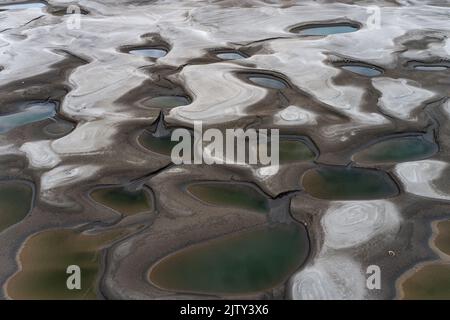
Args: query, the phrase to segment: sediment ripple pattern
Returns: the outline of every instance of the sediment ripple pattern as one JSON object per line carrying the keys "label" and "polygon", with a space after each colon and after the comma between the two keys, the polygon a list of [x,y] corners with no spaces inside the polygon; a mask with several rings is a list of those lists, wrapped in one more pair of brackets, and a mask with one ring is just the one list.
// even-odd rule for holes
{"label": "sediment ripple pattern", "polygon": [[59,164],[61,161],[60,157],[52,149],[49,140],[41,140],[43,141],[30,142],[24,143],[20,149],[21,150],[26,153],[29,160],[31,166],[35,168],[52,168]]}
{"label": "sediment ripple pattern", "polygon": [[424,160],[420,161],[403,163],[396,165],[395,170],[396,174],[404,185],[406,191],[419,196],[446,200],[450,200],[450,193],[437,187],[434,182],[440,178],[445,179],[443,175],[444,170],[449,169],[449,164],[445,162],[436,160]]}
{"label": "sediment ripple pattern", "polygon": [[[223,63],[206,65],[190,67],[186,67],[181,74],[184,83],[195,98],[193,102],[187,107],[180,107],[176,108],[171,112],[171,116],[177,118],[186,119],[189,123],[195,120],[200,121],[208,121],[209,124],[216,123],[222,123],[226,121],[235,120],[245,114],[245,108],[263,99],[267,93],[267,90],[244,82],[237,78],[233,73],[242,69],[230,64]],[[214,91],[214,95],[210,94]]]}
{"label": "sediment ripple pattern", "polygon": [[330,256],[318,258],[313,265],[305,267],[302,271],[293,277],[292,282],[292,298],[298,300],[355,300],[364,298],[365,286],[365,278],[358,263],[351,258],[346,256]]}
{"label": "sediment ripple pattern", "polygon": [[364,244],[374,237],[379,235],[394,234],[399,229],[400,223],[399,213],[395,205],[388,201],[384,200],[376,200],[374,201],[361,201],[332,205],[325,214],[321,221],[325,236],[325,246],[336,249],[348,248]]}
{"label": "sediment ripple pattern", "polygon": [[409,83],[407,79],[376,78],[372,80],[374,87],[378,90],[383,93],[379,103],[380,108],[389,114],[398,118],[407,120],[411,118],[414,111],[424,102],[434,96],[434,93],[430,91]]}

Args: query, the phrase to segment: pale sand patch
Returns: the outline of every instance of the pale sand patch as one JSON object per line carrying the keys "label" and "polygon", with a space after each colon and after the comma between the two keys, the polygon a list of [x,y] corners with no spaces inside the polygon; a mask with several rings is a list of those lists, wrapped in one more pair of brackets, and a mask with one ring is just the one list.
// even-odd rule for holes
{"label": "pale sand patch", "polygon": [[435,160],[421,160],[423,161],[408,162],[397,164],[394,171],[403,184],[406,191],[419,196],[437,199],[450,200],[450,194],[446,193],[442,190],[438,190],[433,183],[433,180],[440,178],[445,169],[450,165],[446,162]]}
{"label": "pale sand patch", "polygon": [[447,100],[443,105],[442,107],[443,109],[447,114],[450,119],[450,100]]}
{"label": "pale sand patch", "polygon": [[59,139],[52,142],[51,146],[58,154],[71,154],[90,153],[99,152],[103,150],[111,144],[114,135],[117,131],[116,126],[118,122],[114,120],[109,121],[107,120],[96,120],[98,121],[87,122],[80,124],[69,134]]}
{"label": "pale sand patch", "polygon": [[173,108],[166,120],[176,119],[181,121],[190,123],[196,120],[208,121],[208,124],[217,123],[222,123],[226,121],[236,120],[247,113],[244,111],[251,105],[260,101],[266,96],[268,89],[260,87],[241,81],[233,72],[246,69],[230,63],[217,63],[213,64],[189,66],[184,68],[180,75],[188,90],[194,98],[190,105]]}
{"label": "pale sand patch", "polygon": [[317,125],[317,115],[307,110],[297,106],[291,105],[282,110],[278,112],[274,115],[274,123],[278,125],[289,125],[293,126],[300,125]]}
{"label": "pale sand patch", "polygon": [[21,154],[21,153],[14,144],[6,144],[0,146],[0,155],[17,155]]}
{"label": "pale sand patch", "polygon": [[298,300],[356,300],[364,298],[365,292],[366,280],[359,264],[349,257],[336,255],[337,256],[323,256],[316,259],[312,265],[308,266],[294,276],[292,280],[292,285],[291,294],[293,299]]}
{"label": "pale sand patch", "polygon": [[340,202],[332,205],[322,218],[321,222],[325,235],[324,246],[335,249],[340,249],[354,247],[365,243],[377,236],[384,234],[394,234],[399,230],[401,217],[398,210],[392,202],[385,200],[374,200],[370,201],[362,201]]}
{"label": "pale sand patch", "polygon": [[65,165],[63,166],[57,167],[49,171],[44,173],[41,178],[41,191],[43,192],[63,186],[69,185],[80,181],[88,178],[96,173],[100,168],[100,166],[94,165]]}
{"label": "pale sand patch", "polygon": [[416,120],[411,118],[411,114],[425,101],[433,97],[435,93],[411,84],[411,81],[406,79],[394,79],[384,77],[380,78],[376,78],[372,79],[373,86],[382,93],[378,103],[379,107],[385,112],[400,119],[409,120]]}
{"label": "pale sand patch", "polygon": [[52,168],[59,164],[61,161],[60,157],[55,153],[51,147],[51,140],[40,140],[42,141],[27,142],[22,145],[20,149],[21,151],[25,152],[26,155],[29,161],[30,166],[34,168]]}

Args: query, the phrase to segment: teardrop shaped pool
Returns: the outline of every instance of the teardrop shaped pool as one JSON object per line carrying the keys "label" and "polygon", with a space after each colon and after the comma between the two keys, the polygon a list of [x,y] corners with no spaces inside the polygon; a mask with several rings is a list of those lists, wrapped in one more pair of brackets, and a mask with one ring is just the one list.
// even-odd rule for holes
{"label": "teardrop shaped pool", "polygon": [[167,256],[155,264],[149,271],[149,281],[163,289],[179,292],[209,293],[228,294],[244,294],[268,290],[282,283],[305,262],[309,253],[309,242],[306,229],[303,225],[291,224],[282,224],[277,226],[248,231],[193,245]]}

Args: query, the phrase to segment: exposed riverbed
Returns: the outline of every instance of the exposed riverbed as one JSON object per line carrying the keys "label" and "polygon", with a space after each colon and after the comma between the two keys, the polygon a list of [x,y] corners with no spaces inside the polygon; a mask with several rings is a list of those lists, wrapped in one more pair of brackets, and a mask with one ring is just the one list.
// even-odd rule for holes
{"label": "exposed riverbed", "polygon": [[[447,221],[450,213],[450,102],[450,44],[449,7],[445,1],[329,1],[193,1],[82,0],[12,1],[0,2],[0,244],[1,298],[116,299],[208,298],[239,297],[259,299],[346,299],[449,298],[448,256],[450,249],[447,222],[430,225],[432,221]],[[280,168],[274,175],[273,167],[239,163],[175,165],[169,156],[177,142],[170,139],[173,131],[184,127],[193,136],[197,120],[207,129],[280,129]],[[74,292],[65,287],[67,265],[81,266],[83,290]],[[366,269],[370,264],[381,267],[382,290],[366,288]],[[75,17],[66,10],[71,5],[78,5],[81,14]]]}

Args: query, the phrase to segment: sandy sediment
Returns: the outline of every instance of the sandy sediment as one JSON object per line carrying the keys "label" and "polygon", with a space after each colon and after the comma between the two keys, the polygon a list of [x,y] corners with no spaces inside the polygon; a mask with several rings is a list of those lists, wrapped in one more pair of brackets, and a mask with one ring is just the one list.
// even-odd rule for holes
{"label": "sandy sediment", "polygon": [[389,234],[396,234],[400,226],[400,214],[394,203],[384,200],[375,200],[371,201],[355,201],[333,204],[327,211],[321,220],[325,235],[324,246],[335,249],[340,249],[354,247],[363,244],[377,236]]}
{"label": "sandy sediment", "polygon": [[[386,200],[365,201],[330,202],[329,207],[323,215],[320,221],[323,242],[316,255],[308,265],[291,278],[292,290],[291,294],[293,299],[337,299],[341,300],[352,299],[361,299],[369,297],[366,285],[366,276],[363,267],[365,261],[359,261],[352,257],[349,252],[356,254],[365,250],[361,248],[370,241],[372,246],[380,250],[391,242],[399,231],[401,218],[398,210],[394,204]],[[321,232],[315,228],[315,234]],[[378,242],[375,246],[374,239]]]}
{"label": "sandy sediment", "polygon": [[20,150],[25,152],[30,164],[34,168],[52,168],[59,164],[61,161],[60,157],[55,153],[51,147],[51,141],[47,140],[42,140],[44,141],[28,142],[21,146]]}
{"label": "sandy sediment", "polygon": [[[240,81],[233,73],[245,69],[229,63],[218,63],[218,64],[195,66],[184,68],[180,75],[183,82],[187,84],[187,89],[195,98],[193,102],[185,107],[183,106],[172,109],[168,118],[169,123],[172,118],[183,120],[189,123],[193,121],[207,121],[208,124],[220,123],[238,119],[245,114],[245,109],[249,106],[256,103],[264,98],[267,92],[267,89]],[[212,90],[215,94],[211,96],[206,93]]]}
{"label": "sandy sediment", "polygon": [[280,111],[274,115],[274,123],[278,125],[292,126],[308,124],[313,125],[317,124],[316,116],[313,112],[309,111],[297,106],[291,105]]}
{"label": "sandy sediment", "polygon": [[445,162],[436,160],[422,160],[422,161],[402,163],[395,166],[395,172],[403,184],[406,191],[416,195],[426,197],[445,200],[450,200],[450,195],[446,192],[437,188],[432,182],[440,178],[445,169],[448,168],[449,164]]}
{"label": "sandy sediment", "polygon": [[379,101],[380,108],[388,114],[397,118],[407,120],[414,120],[411,116],[413,112],[425,102],[435,96],[435,93],[431,91],[423,89],[414,84],[410,84],[407,79],[393,79],[381,77],[372,80],[374,87],[382,93],[381,99]]}
{"label": "sandy sediment", "polygon": [[365,290],[365,284],[366,280],[360,265],[350,257],[338,255],[339,256],[333,256],[319,257],[310,265],[304,268],[301,272],[297,274],[291,279],[292,283],[291,295],[293,299],[300,300],[356,300],[364,298]]}

